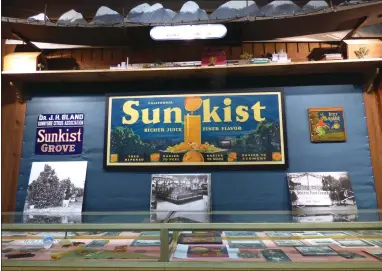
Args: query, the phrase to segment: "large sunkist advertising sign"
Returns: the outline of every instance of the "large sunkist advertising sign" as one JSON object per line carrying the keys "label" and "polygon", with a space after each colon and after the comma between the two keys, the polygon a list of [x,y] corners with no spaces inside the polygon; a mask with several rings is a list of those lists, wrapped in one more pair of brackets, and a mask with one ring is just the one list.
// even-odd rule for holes
{"label": "large sunkist advertising sign", "polygon": [[267,92],[229,93],[150,96],[108,96],[106,147],[105,163],[106,167],[131,166],[176,166],[183,165],[187,166],[236,165],[286,165],[286,149],[285,142],[282,94],[280,91]]}

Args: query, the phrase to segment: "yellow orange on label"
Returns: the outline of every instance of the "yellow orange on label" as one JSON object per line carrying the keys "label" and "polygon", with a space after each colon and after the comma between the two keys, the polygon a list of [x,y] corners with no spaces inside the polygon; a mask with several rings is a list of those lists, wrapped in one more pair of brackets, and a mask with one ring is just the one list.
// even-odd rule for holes
{"label": "yellow orange on label", "polygon": [[193,112],[197,110],[201,107],[202,103],[202,99],[198,96],[188,96],[190,97],[186,97],[184,103],[185,109],[190,112]]}
{"label": "yellow orange on label", "polygon": [[196,151],[192,150],[186,153],[183,158],[183,162],[204,162],[204,159],[202,154]]}

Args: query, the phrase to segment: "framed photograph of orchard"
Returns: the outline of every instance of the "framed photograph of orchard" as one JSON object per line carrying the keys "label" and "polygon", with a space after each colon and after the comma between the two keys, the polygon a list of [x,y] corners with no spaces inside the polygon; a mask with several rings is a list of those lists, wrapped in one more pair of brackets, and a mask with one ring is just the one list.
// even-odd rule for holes
{"label": "framed photograph of orchard", "polygon": [[106,168],[117,167],[164,166],[170,167],[185,166],[220,166],[268,166],[287,167],[287,156],[285,122],[282,91],[260,92],[164,95],[154,96],[109,96],[107,101],[105,151],[105,164]]}

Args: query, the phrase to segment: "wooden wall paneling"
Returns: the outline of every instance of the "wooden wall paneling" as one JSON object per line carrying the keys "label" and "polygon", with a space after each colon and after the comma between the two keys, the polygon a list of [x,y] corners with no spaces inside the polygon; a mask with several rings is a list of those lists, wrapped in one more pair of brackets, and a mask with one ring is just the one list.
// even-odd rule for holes
{"label": "wooden wall paneling", "polygon": [[308,43],[309,47],[309,52],[312,52],[314,49],[319,48],[320,48],[320,43],[316,42],[318,43],[316,43],[310,42],[312,43]]}
{"label": "wooden wall paneling", "polygon": [[82,61],[82,53],[83,49],[74,49],[72,53],[72,57],[75,58],[77,63],[83,62]]}
{"label": "wooden wall paneling", "polygon": [[297,43],[297,53],[295,55],[295,61],[306,61],[308,56],[310,52],[309,47],[309,43]]}
{"label": "wooden wall paneling", "polygon": [[268,55],[270,55],[275,52],[276,48],[275,44],[273,43],[264,43],[265,54]]}
{"label": "wooden wall paneling", "polygon": [[[91,49],[85,48],[87,49],[83,49],[81,55],[82,63],[92,63],[92,54]],[[114,50],[113,53],[115,53]]]}
{"label": "wooden wall paneling", "polygon": [[124,52],[124,48],[116,48],[114,52],[114,58],[116,63],[119,64],[123,61],[125,61]]}
{"label": "wooden wall paneling", "polygon": [[370,93],[364,92],[363,96],[368,129],[369,142],[370,146],[371,160],[373,169],[374,181],[376,191],[377,199],[378,209],[382,209],[382,103],[381,105],[382,97],[382,84],[381,82],[377,91]]}
{"label": "wooden wall paneling", "polygon": [[95,62],[101,62],[105,61],[103,59],[103,49],[101,48],[94,48],[92,51],[92,61]]}
{"label": "wooden wall paneling", "polygon": [[184,44],[180,46],[174,45],[172,47],[171,59],[173,59],[173,61],[181,62],[182,61],[197,61],[201,59],[202,52],[203,48],[200,46],[188,44]]}
{"label": "wooden wall paneling", "polygon": [[17,94],[14,88],[10,86],[6,80],[2,80],[2,89],[1,93],[2,97],[1,122],[1,130],[2,135],[1,140],[1,174],[2,196],[1,202],[2,204],[2,212],[10,212],[15,210],[16,202],[16,194],[19,174],[19,170],[22,151],[24,126],[26,109],[26,103],[20,103],[17,99]]}
{"label": "wooden wall paneling", "polygon": [[242,46],[242,52],[245,53],[252,54],[253,56],[253,48],[252,43],[243,43]]}
{"label": "wooden wall paneling", "polygon": [[280,52],[278,51],[283,50],[285,52],[287,52],[287,48],[286,43],[275,43],[276,51],[276,52]]}
{"label": "wooden wall paneling", "polygon": [[[201,61],[203,53],[208,47],[200,44],[196,46],[194,58],[192,59],[189,60],[191,61]],[[230,51],[228,48],[230,46],[218,46],[220,47],[215,47],[219,50],[224,50],[225,52]],[[227,59],[227,56],[226,57]]]}
{"label": "wooden wall paneling", "polygon": [[122,61],[126,62],[128,57],[129,57],[129,61],[130,63],[130,58],[131,52],[130,48],[126,47],[123,48],[122,56],[123,54],[123,59]]}
{"label": "wooden wall paneling", "polygon": [[[155,46],[155,51],[154,49],[155,56],[154,54],[153,62],[162,61],[166,61],[167,57],[167,52],[166,47],[162,46]],[[146,58],[144,62],[148,62]]]}
{"label": "wooden wall paneling", "polygon": [[16,45],[11,45],[5,44],[6,39],[2,39],[1,42],[1,70],[3,70],[3,61],[4,63],[3,59],[5,55],[6,57],[6,55],[15,51]]}
{"label": "wooden wall paneling", "polygon": [[232,54],[231,59],[238,60],[240,59],[240,55],[242,54],[242,47],[240,46],[233,46],[231,50]]}
{"label": "wooden wall paneling", "polygon": [[[227,60],[228,59],[232,59],[231,53],[231,49],[230,46],[222,46],[224,47],[219,47],[225,52]],[[200,53],[202,54],[202,50]],[[201,56],[200,54],[200,58],[201,60]]]}
{"label": "wooden wall paneling", "polygon": [[110,64],[113,60],[113,49],[109,48],[104,48],[103,51],[103,58],[105,62],[110,62]]}
{"label": "wooden wall paneling", "polygon": [[254,43],[253,45],[254,57],[263,57],[265,53],[264,48],[264,44],[262,43]]}
{"label": "wooden wall paneling", "polygon": [[321,48],[331,48],[332,47],[330,43],[321,42],[320,44]]}
{"label": "wooden wall paneling", "polygon": [[298,43],[298,53],[303,54],[304,54],[308,55],[310,51],[309,50],[309,43]]}
{"label": "wooden wall paneling", "polygon": [[297,54],[298,52],[298,48],[297,43],[291,42],[290,43],[286,43],[287,50],[288,54]]}

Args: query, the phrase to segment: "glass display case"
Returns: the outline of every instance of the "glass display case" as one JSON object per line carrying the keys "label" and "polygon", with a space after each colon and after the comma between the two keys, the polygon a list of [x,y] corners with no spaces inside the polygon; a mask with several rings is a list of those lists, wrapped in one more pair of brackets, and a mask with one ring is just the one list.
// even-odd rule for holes
{"label": "glass display case", "polygon": [[296,222],[292,217],[299,214],[286,211],[280,212],[215,212],[209,213],[211,223],[150,223],[150,212],[118,213],[84,213],[82,217],[83,223],[53,224],[45,223],[39,224],[37,219],[32,223],[22,223],[25,219],[22,213],[3,213],[2,236],[2,269],[7,270],[15,270],[15,268],[47,270],[90,269],[99,268],[135,270],[139,268],[154,270],[175,269],[201,269],[212,268],[216,270],[232,269],[245,270],[252,268],[258,269],[309,270],[331,270],[335,269],[350,270],[363,270],[367,269],[382,270],[382,223],[378,221],[379,211],[357,211],[358,222],[338,222],[334,223],[318,222]]}

